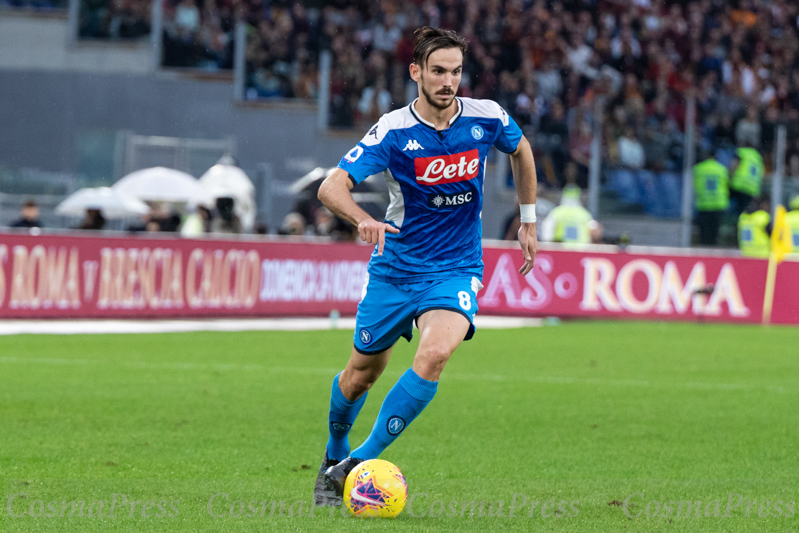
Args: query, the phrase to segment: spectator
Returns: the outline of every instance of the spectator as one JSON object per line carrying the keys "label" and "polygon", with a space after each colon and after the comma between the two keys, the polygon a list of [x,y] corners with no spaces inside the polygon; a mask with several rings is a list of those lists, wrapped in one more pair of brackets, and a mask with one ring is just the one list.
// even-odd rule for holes
{"label": "spectator", "polygon": [[754,105],[750,105],[746,111],[746,117],[738,122],[735,132],[736,142],[739,146],[749,146],[753,148],[759,148],[761,140],[761,127],[758,114],[758,108]]}
{"label": "spectator", "polygon": [[552,104],[550,113],[542,117],[537,144],[544,152],[544,164],[550,166],[555,174],[545,176],[550,184],[558,184],[567,161],[569,132],[565,118],[563,105],[559,100],[555,100]]}
{"label": "spectator", "polygon": [[540,95],[547,100],[552,101],[556,99],[561,93],[563,89],[563,83],[560,71],[554,58],[549,58],[546,62],[543,69],[538,73],[536,78]]}
{"label": "spectator", "polygon": [[666,168],[670,159],[670,150],[671,140],[667,132],[662,131],[657,120],[649,120],[646,124],[643,143],[644,157],[648,167],[655,172],[661,172],[665,170],[677,170],[674,168]]}
{"label": "spectator", "polygon": [[386,53],[391,54],[395,52],[398,43],[402,36],[402,30],[397,26],[396,16],[392,13],[386,13],[384,23],[378,24],[374,31],[373,47],[377,50]]}
{"label": "spectator", "polygon": [[11,227],[18,228],[41,228],[42,226],[39,217],[40,215],[38,206],[36,202],[32,200],[28,200],[23,204],[20,217],[18,220],[11,224]]}
{"label": "spectator", "polygon": [[336,223],[335,219],[336,217],[325,207],[321,207],[316,210],[314,220],[314,230],[316,235],[323,236],[330,236],[332,233]]}
{"label": "spectator", "polygon": [[196,4],[195,0],[182,0],[175,9],[175,24],[180,33],[180,36],[184,39],[191,39],[200,28],[200,12]]}
{"label": "spectator", "polygon": [[214,233],[223,233],[240,234],[243,230],[239,217],[234,213],[235,201],[233,198],[226,197],[216,198],[216,208],[219,216],[212,219],[211,224],[211,231]]}
{"label": "spectator", "polygon": [[573,175],[572,182],[582,188],[587,188],[587,183],[590,163],[591,151],[591,146],[593,139],[593,135],[590,125],[586,122],[579,123],[579,130],[571,137],[570,144],[570,154],[571,160],[567,165],[564,172],[564,178],[569,181],[568,173]]}
{"label": "spectator", "polygon": [[385,77],[377,77],[376,85],[367,87],[363,90],[360,101],[358,105],[358,109],[366,123],[370,125],[376,123],[381,116],[390,110],[391,102],[391,95],[385,86]]}
{"label": "spectator", "polygon": [[85,217],[81,224],[77,229],[86,230],[103,230],[106,221],[102,214],[100,209],[86,209]]}
{"label": "spectator", "polygon": [[593,51],[589,46],[585,44],[583,36],[576,32],[571,35],[569,46],[564,46],[563,49],[568,59],[569,65],[571,69],[580,75],[593,79],[597,75],[597,71],[590,65],[593,55]]}
{"label": "spectator", "polygon": [[643,169],[645,162],[645,153],[642,145],[636,136],[632,127],[628,125],[624,131],[624,135],[619,140],[619,156],[621,165],[626,168],[633,169]]}
{"label": "spectator", "polygon": [[279,232],[280,235],[289,235],[300,236],[305,235],[306,227],[305,217],[296,212],[292,212],[285,216],[281,225]]}
{"label": "spectator", "polygon": [[190,238],[197,237],[210,232],[212,219],[212,214],[210,210],[204,206],[198,205],[193,213],[190,213],[183,222],[180,231],[181,236]]}

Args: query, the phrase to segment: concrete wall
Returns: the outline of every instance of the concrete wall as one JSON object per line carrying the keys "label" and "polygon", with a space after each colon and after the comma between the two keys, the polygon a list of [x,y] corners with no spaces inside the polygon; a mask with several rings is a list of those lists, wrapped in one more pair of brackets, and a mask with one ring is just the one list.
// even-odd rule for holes
{"label": "concrete wall", "polygon": [[0,14],[0,70],[13,69],[54,71],[107,72],[118,72],[130,74],[146,74],[152,70],[150,47],[149,42],[123,43],[73,43],[70,37],[69,25],[65,14],[35,15],[3,10]]}

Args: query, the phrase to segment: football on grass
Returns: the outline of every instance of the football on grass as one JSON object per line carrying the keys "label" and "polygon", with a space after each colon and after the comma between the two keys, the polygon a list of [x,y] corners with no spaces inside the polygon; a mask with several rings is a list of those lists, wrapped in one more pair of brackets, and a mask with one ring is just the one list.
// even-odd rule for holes
{"label": "football on grass", "polygon": [[395,517],[400,514],[406,503],[408,494],[406,480],[398,467],[387,461],[379,459],[373,459],[362,462],[351,471],[346,479],[343,497],[345,505],[353,515],[360,517]]}

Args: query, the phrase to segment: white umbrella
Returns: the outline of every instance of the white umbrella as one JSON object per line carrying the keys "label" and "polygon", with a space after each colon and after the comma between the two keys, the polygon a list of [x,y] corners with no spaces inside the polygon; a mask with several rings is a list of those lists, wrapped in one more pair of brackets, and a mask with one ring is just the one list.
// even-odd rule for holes
{"label": "white umbrella", "polygon": [[199,180],[203,187],[212,192],[215,197],[222,197],[226,196],[235,197],[238,195],[254,195],[255,191],[255,187],[245,172],[235,165],[221,164],[216,164],[203,174]]}
{"label": "white umbrella", "polygon": [[108,187],[80,189],[61,202],[55,209],[56,214],[67,216],[83,216],[87,209],[99,209],[105,218],[125,218],[131,216],[142,215],[149,212],[149,207],[143,202],[131,196]]}
{"label": "white umbrella", "polygon": [[[256,213],[254,196],[255,192],[255,187],[245,172],[235,165],[222,163],[212,166],[199,180],[202,186],[212,198],[230,197],[235,200],[234,211],[241,221],[244,231],[251,231],[254,225]],[[203,204],[196,198],[193,203]]]}
{"label": "white umbrella", "polygon": [[193,176],[178,170],[162,167],[153,167],[133,172],[125,176],[115,183],[112,188],[145,201],[187,202],[191,200],[209,196]]}

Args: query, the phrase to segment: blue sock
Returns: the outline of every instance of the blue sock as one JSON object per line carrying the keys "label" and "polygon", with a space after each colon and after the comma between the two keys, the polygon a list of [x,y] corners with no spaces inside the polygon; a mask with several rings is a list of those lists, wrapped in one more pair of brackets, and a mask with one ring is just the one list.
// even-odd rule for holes
{"label": "blue sock", "polygon": [[421,412],[433,398],[437,390],[438,382],[428,381],[418,376],[412,369],[408,369],[389,392],[382,405],[377,419],[370,435],[362,445],[351,453],[352,457],[364,460],[377,458]]}
{"label": "blue sock", "polygon": [[343,394],[339,386],[339,374],[333,379],[329,416],[329,430],[330,434],[327,446],[327,454],[329,459],[342,460],[348,456],[350,449],[348,434],[353,423],[357,417],[368,395],[368,390],[359,398],[353,401],[347,399]]}

